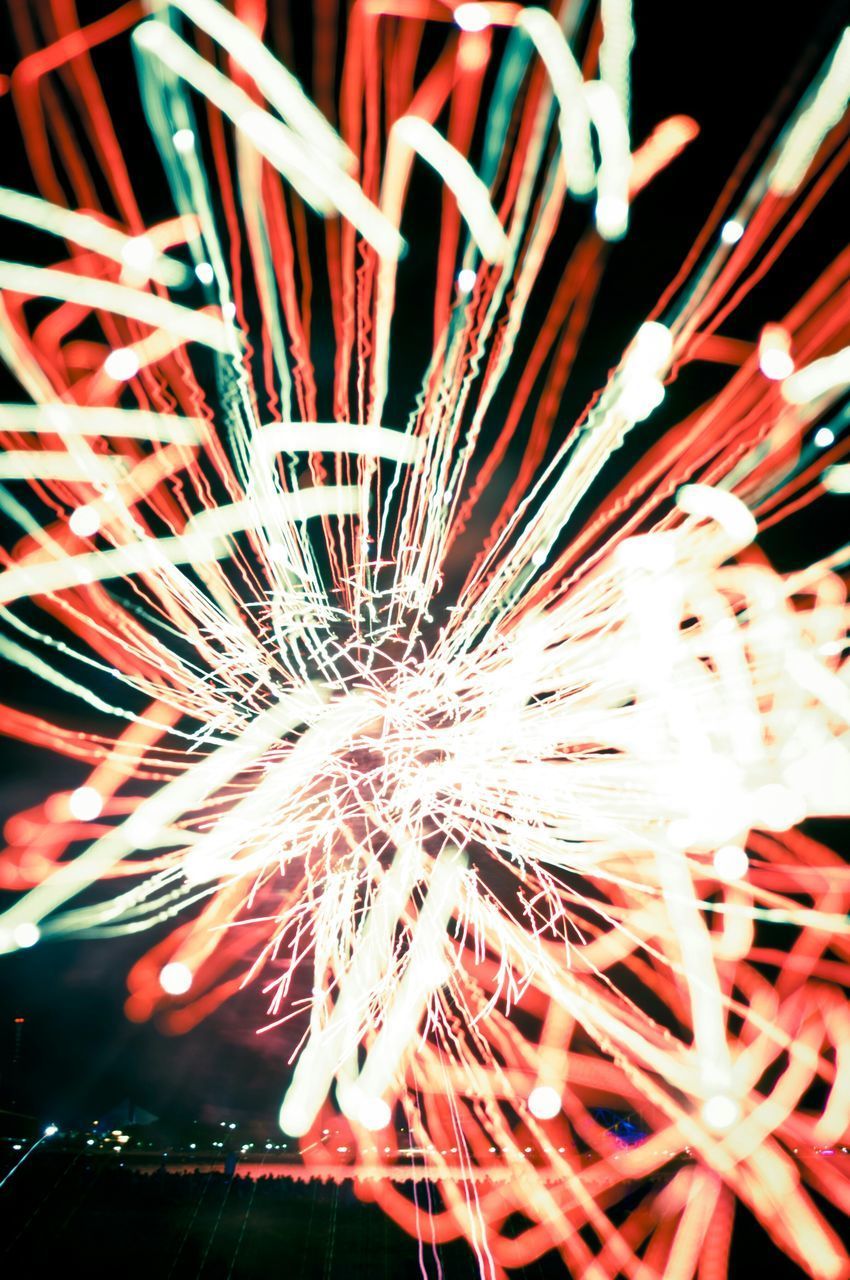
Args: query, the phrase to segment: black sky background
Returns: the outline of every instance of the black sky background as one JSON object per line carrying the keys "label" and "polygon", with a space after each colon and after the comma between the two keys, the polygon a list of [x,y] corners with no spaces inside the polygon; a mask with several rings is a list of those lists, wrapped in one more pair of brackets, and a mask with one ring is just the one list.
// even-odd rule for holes
{"label": "black sky background", "polygon": [[[832,45],[841,25],[843,6],[815,1],[794,9],[761,0],[714,6],[637,0],[633,137],[639,143],[662,118],[682,112],[696,118],[701,135],[637,200],[628,238],[613,250],[605,282],[562,410],[565,425],[578,415],[682,261],[749,139],[803,63],[805,85]],[[0,1104],[8,1091],[14,1017],[26,1017],[19,1105],[66,1126],[90,1121],[125,1096],[160,1115],[183,1119],[208,1115],[215,1109],[272,1126],[284,1088],[286,1043],[253,1033],[265,1018],[262,997],[256,989],[231,1002],[193,1033],[176,1039],[164,1036],[151,1024],[131,1025],[123,1017],[126,972],[148,943],[144,937],[98,943],[55,942],[0,961]],[[775,272],[724,328],[726,335],[754,340],[763,321],[779,316],[846,241],[847,182],[833,193]],[[0,821],[54,790],[78,785],[82,775],[73,764],[22,744],[0,741]],[[838,543],[845,511],[836,498],[826,499],[816,520],[807,512],[771,537],[768,548],[783,569],[803,563],[812,553]],[[97,59],[119,124],[132,137],[145,132],[137,93],[131,78],[125,36]],[[5,143],[0,174],[3,183],[32,190],[10,97],[0,98],[0,126]],[[133,177],[145,188],[145,210],[152,218],[169,213],[167,194],[153,151],[141,146]],[[53,702],[53,694],[17,670],[3,673],[3,701],[43,713]],[[428,355],[413,314],[401,343],[414,385]],[[707,369],[681,399],[678,389],[671,394],[672,414],[696,406],[717,374]],[[5,223],[3,257],[26,261],[31,242]],[[7,31],[0,46],[0,71],[11,71],[16,56]],[[414,297],[418,269],[426,286],[426,268],[410,262],[404,288]],[[304,53],[309,33],[301,4],[296,47]],[[572,238],[588,211],[576,207],[564,235]],[[92,3],[81,6],[84,19],[95,17],[112,6]],[[426,213],[413,213],[414,231],[426,235]]]}

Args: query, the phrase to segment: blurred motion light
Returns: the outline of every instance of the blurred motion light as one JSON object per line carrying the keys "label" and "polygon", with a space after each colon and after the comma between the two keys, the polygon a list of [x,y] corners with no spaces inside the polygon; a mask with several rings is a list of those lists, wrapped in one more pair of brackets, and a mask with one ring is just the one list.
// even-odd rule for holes
{"label": "blurred motion light", "polygon": [[31,922],[24,922],[16,927],[13,931],[13,941],[19,948],[26,949],[36,945],[39,940],[41,935],[39,927],[35,924]]}
{"label": "blurred motion light", "polygon": [[159,975],[159,982],[161,987],[166,994],[177,996],[187,993],[192,986],[193,976],[191,969],[182,962],[170,962],[163,967]]}
{"label": "blurred motion light", "polygon": [[127,381],[131,379],[139,372],[140,362],[135,352],[128,348],[115,348],[104,361],[104,370],[108,376],[117,381]]}
{"label": "blurred motion light", "polygon": [[771,324],[765,326],[760,337],[758,354],[760,370],[767,379],[774,381],[781,381],[793,374],[795,366],[790,347],[790,335],[779,325]]}
{"label": "blurred motion light", "polygon": [[538,1085],[531,1090],[528,1100],[529,1109],[536,1118],[543,1120],[553,1119],[561,1111],[561,1099],[559,1094],[553,1087],[546,1085]]}
{"label": "blurred motion light", "polygon": [[716,873],[720,878],[729,881],[741,879],[746,876],[749,866],[749,860],[746,851],[739,846],[730,844],[719,847],[715,852],[713,859],[713,866]]}
{"label": "blurred motion light", "polygon": [[172,139],[175,149],[181,154],[185,154],[193,150],[195,143],[195,136],[192,130],[187,128],[181,128],[173,134]]}
{"label": "blurred motion light", "polygon": [[463,31],[472,32],[479,32],[488,28],[491,24],[491,19],[487,6],[481,3],[461,3],[454,11],[454,21]]}
{"label": "blurred motion light", "polygon": [[94,787],[84,785],[72,792],[69,798],[69,808],[72,816],[79,821],[90,821],[100,816],[103,806],[103,799],[98,791]]}
{"label": "blurred motion light", "polygon": [[706,1098],[702,1108],[702,1118],[707,1127],[715,1132],[724,1132],[730,1129],[740,1118],[740,1107],[736,1099],[727,1094],[719,1093]]}
{"label": "blurred motion light", "polygon": [[78,537],[85,538],[93,536],[98,530],[100,526],[100,517],[95,507],[85,504],[73,510],[69,520],[71,531]]}
{"label": "blurred motion light", "polygon": [[157,256],[155,245],[148,236],[140,235],[127,240],[121,252],[121,257],[125,266],[147,276]]}

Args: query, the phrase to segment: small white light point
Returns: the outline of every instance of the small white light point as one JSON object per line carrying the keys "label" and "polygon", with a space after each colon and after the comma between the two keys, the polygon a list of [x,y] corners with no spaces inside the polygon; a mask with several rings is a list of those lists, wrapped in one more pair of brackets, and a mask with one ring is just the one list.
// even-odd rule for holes
{"label": "small white light point", "polygon": [[364,1097],[358,1104],[356,1118],[363,1127],[372,1133],[385,1129],[389,1124],[391,1119],[391,1110],[386,1101],[381,1098]]}
{"label": "small white light point", "polygon": [[166,994],[176,996],[186,994],[191,988],[193,981],[193,974],[191,969],[185,964],[181,962],[170,962],[163,967],[159,975],[159,982],[162,989]]}
{"label": "small white light point", "polygon": [[531,560],[532,565],[536,567],[541,567],[545,564],[547,557],[547,552],[545,548],[538,548],[532,553]]}
{"label": "small white light point", "polygon": [[36,945],[40,939],[41,935],[40,928],[35,924],[30,922],[26,922],[19,925],[13,930],[12,937],[15,944],[18,948],[27,949]]}
{"label": "small white light point", "polygon": [[759,356],[759,366],[765,377],[772,381],[780,381],[791,375],[794,371],[794,363],[790,353],[776,348],[767,348]]}
{"label": "small white light point", "polygon": [[52,1123],[48,1124],[44,1130],[44,1136],[49,1137],[54,1136],[58,1131],[58,1126]]}
{"label": "small white light point", "polygon": [[464,294],[471,292],[475,285],[477,278],[476,270],[466,267],[459,270],[456,280],[459,291]]}
{"label": "small white light point", "polygon": [[538,1085],[531,1090],[528,1100],[529,1111],[537,1118],[543,1120],[553,1119],[561,1111],[561,1097],[553,1087],[546,1085]]}
{"label": "small white light point", "polygon": [[236,319],[236,305],[232,302],[225,302],[222,306],[222,314],[225,319],[232,320]]}
{"label": "small white light point", "polygon": [[746,876],[749,869],[749,859],[745,850],[737,845],[728,844],[720,847],[715,851],[713,858],[713,868],[718,877],[729,882],[742,879]]}
{"label": "small white light point", "polygon": [[122,261],[126,267],[147,276],[157,256],[156,248],[152,240],[146,235],[129,238],[123,248],[121,254]]}
{"label": "small white light point", "polygon": [[128,348],[117,348],[109,354],[104,363],[104,370],[108,376],[117,381],[127,381],[131,379],[139,372],[140,364],[138,357],[135,352]]}
{"label": "small white light point", "polygon": [[467,32],[479,32],[488,28],[492,23],[487,5],[480,3],[461,3],[455,8],[453,16],[455,22],[460,29]]}
{"label": "small white light point", "polygon": [[625,234],[628,228],[629,208],[628,201],[618,196],[605,195],[600,197],[596,203],[594,216],[596,228],[602,238],[609,241],[615,241],[621,239]]}
{"label": "small white light point", "polygon": [[214,270],[212,266],[209,262],[204,261],[196,265],[195,270],[195,275],[202,284],[207,285],[212,284],[214,277]]}
{"label": "small white light point", "polygon": [[770,324],[765,326],[760,336],[758,353],[760,370],[765,377],[773,381],[782,381],[793,374],[795,365],[791,352],[791,343],[790,334],[780,325]]}
{"label": "small white light point", "polygon": [[174,133],[172,137],[173,144],[177,152],[181,154],[186,154],[192,151],[195,145],[195,136],[193,130],[186,128],[181,128]]}
{"label": "small white light point", "polygon": [[69,808],[72,816],[79,821],[90,821],[95,819],[101,814],[103,806],[103,799],[99,792],[93,787],[84,785],[72,792],[69,798]]}
{"label": "small white light point", "polygon": [[72,513],[69,520],[69,527],[76,536],[86,538],[93,536],[100,527],[100,517],[95,507],[86,504],[75,509]]}
{"label": "small white light point", "polygon": [[740,1106],[736,1099],[727,1094],[718,1094],[708,1097],[702,1105],[702,1118],[706,1126],[714,1132],[725,1132],[732,1128],[740,1117]]}
{"label": "small white light point", "polygon": [[835,435],[831,428],[822,425],[816,432],[813,439],[814,444],[819,448],[827,448],[835,442]]}
{"label": "small white light point", "polygon": [[656,373],[666,368],[672,356],[673,344],[673,337],[669,328],[661,322],[647,321],[640,326],[635,337],[634,348],[630,360],[636,356],[641,366],[647,370]]}
{"label": "small white light point", "polygon": [[745,229],[742,223],[735,219],[730,219],[723,224],[720,235],[722,242],[727,245],[732,245],[738,242],[742,238]]}

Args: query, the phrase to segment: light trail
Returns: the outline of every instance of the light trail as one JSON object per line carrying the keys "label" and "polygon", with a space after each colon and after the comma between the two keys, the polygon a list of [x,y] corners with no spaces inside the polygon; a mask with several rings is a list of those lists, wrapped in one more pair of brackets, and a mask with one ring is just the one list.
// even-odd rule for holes
{"label": "light trail", "polygon": [[[753,318],[741,304],[766,272],[787,272],[784,250],[846,166],[847,38],[840,37],[799,106],[752,147],[682,268],[647,317],[623,296],[625,347],[610,347],[589,409],[572,424],[562,408],[609,253],[629,250],[632,205],[699,132],[696,121],[675,116],[633,143],[631,66],[640,53],[630,2],[604,0],[599,11],[504,4],[357,3],[347,17],[339,83],[318,57],[314,105],[254,13],[206,0],[178,0],[109,39],[134,65],[176,216],[149,226],[110,115],[91,92],[89,49],[58,44],[15,98],[42,197],[0,188],[0,215],[52,236],[53,266],[0,263],[0,352],[29,402],[0,404],[0,509],[11,530],[0,570],[0,656],[48,683],[64,700],[56,718],[0,707],[0,731],[66,755],[74,780],[6,821],[0,951],[46,947],[57,937],[138,939],[125,1013],[183,1035],[250,984],[262,992],[281,1065],[280,1126],[300,1142],[295,1176],[351,1177],[407,1230],[438,1242],[466,1238],[488,1280],[557,1251],[570,1274],[723,1278],[737,1199],[815,1280],[846,1275],[850,1259],[820,1202],[848,1204],[848,1170],[799,1155],[850,1138],[850,874],[804,821],[849,816],[848,547],[798,557],[787,573],[771,563],[769,529],[813,503],[846,499],[850,254],[837,252],[802,290],[792,269],[787,314]],[[58,74],[72,86],[84,147],[46,88]],[[682,370],[710,359],[717,389],[699,404]],[[436,1183],[429,1216],[404,1188]],[[633,1145],[601,1115],[632,1115]],[[82,707],[79,728],[66,725],[68,698]]]}

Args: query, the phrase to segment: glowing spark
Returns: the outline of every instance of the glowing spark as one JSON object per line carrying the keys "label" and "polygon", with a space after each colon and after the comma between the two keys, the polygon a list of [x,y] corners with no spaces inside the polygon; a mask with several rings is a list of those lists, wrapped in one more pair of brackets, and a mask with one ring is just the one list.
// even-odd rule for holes
{"label": "glowing spark", "polygon": [[159,975],[159,983],[165,993],[174,996],[184,995],[192,988],[193,976],[191,969],[185,964],[178,962],[171,962],[163,967]]}
{"label": "glowing spark", "polygon": [[68,803],[71,815],[78,820],[86,822],[91,821],[100,816],[103,808],[103,799],[96,789],[90,786],[81,786],[71,793]]}
{"label": "glowing spark", "polygon": [[552,1119],[559,1114],[561,1107],[561,1098],[557,1091],[550,1086],[544,1085],[538,1085],[529,1094],[528,1103],[529,1109],[534,1116],[540,1119],[547,1120]]}

